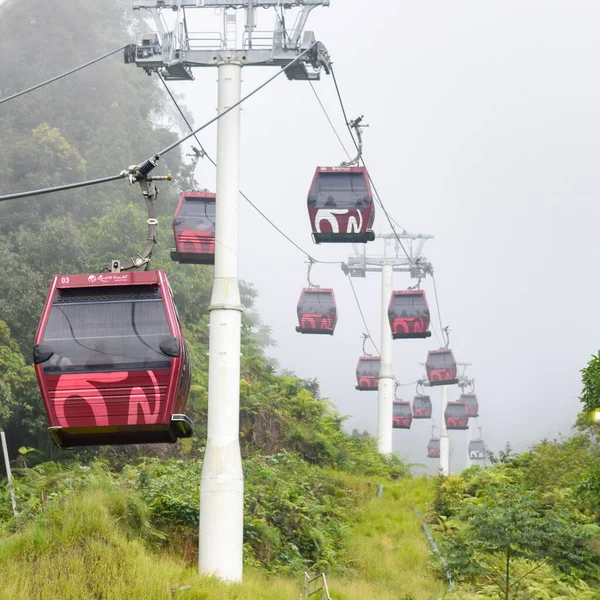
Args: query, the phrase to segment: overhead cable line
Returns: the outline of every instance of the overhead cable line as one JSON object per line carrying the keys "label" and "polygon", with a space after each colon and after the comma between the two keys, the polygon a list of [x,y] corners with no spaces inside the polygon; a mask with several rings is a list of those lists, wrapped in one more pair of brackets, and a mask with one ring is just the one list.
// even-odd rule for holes
{"label": "overhead cable line", "polygon": [[29,197],[56,192],[80,188],[122,179],[128,176],[129,172],[128,171],[124,171],[117,175],[91,180],[58,186],[23,192],[0,196],[0,201],[4,201]]}
{"label": "overhead cable line", "polygon": [[378,355],[381,354],[371,334],[365,317],[361,306],[355,289],[351,277],[348,273],[347,277],[350,283],[351,288],[360,314],[367,334],[370,340]]}
{"label": "overhead cable line", "polygon": [[279,71],[265,81],[238,101],[201,126],[192,131],[187,135],[160,151],[154,156],[159,158],[212,124],[239,106],[280,76],[303,57],[311,51],[319,42],[315,42]]}
{"label": "overhead cable line", "polygon": [[[441,332],[442,336],[444,332],[445,331],[442,320],[439,300],[436,283],[435,278],[435,276],[432,272],[432,278],[436,305],[438,316]],[[438,341],[440,341],[439,339],[438,337]],[[437,333],[436,336],[437,338]]]}
{"label": "overhead cable line", "polygon": [[[202,130],[206,128],[224,116],[247,100],[265,87],[288,69],[312,49],[314,44],[303,52],[279,71],[237,102],[186,136],[170,145],[142,164],[144,165],[150,162],[155,163],[162,156]],[[129,176],[129,171],[123,170],[120,174],[103,178],[48,188],[0,196],[0,201],[5,201],[72,189],[94,185],[111,181]],[[119,50],[116,50],[111,53],[113,54]]]}
{"label": "overhead cable line", "polygon": [[327,111],[320,98],[312,82],[310,80],[309,82],[312,90],[326,118],[337,139],[349,160],[352,158],[341,138]]}
{"label": "overhead cable line", "polygon": [[124,49],[127,46],[122,46],[77,67],[43,82],[9,96],[4,98],[0,99],[0,104],[40,88],[48,84],[72,74],[98,62]]}
{"label": "overhead cable line", "polygon": [[[283,237],[310,260],[314,263],[325,264],[340,264],[340,261],[322,261],[318,260],[313,257],[293,240],[282,230],[260,209],[250,200],[246,194],[239,190],[240,194],[253,209],[279,233]],[[194,131],[192,126],[165,82],[161,77],[162,82],[180,115],[190,130]],[[202,153],[216,169],[217,162],[211,157],[203,146],[196,134],[194,132],[194,137],[199,145]]]}
{"label": "overhead cable line", "polygon": [[[399,244],[410,263],[413,264],[413,260],[405,248],[394,226],[393,221],[385,207],[367,167],[365,160],[361,153],[360,160],[367,171],[370,183],[378,203],[383,211],[390,226]],[[359,146],[355,139],[345,107],[337,81],[334,70],[332,65],[331,71],[337,95],[346,125],[356,148],[360,153]]]}

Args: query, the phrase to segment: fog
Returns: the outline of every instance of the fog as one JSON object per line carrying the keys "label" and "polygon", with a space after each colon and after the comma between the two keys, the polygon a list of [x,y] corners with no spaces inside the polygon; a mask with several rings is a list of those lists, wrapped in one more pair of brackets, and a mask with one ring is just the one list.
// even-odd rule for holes
{"label": "fog", "polygon": [[[598,295],[596,272],[600,251],[597,241],[600,133],[600,52],[597,31],[600,8],[594,1],[431,1],[427,2],[332,0],[331,7],[314,9],[307,26],[329,50],[350,118],[365,114],[365,159],[387,210],[409,232],[434,234],[424,249],[435,270],[443,322],[451,327],[451,345],[457,360],[473,363],[467,374],[475,378],[485,442],[495,452],[508,441],[520,452],[541,438],[568,434],[579,410],[580,370],[597,350],[600,328],[594,301]],[[269,352],[283,368],[320,381],[322,393],[347,417],[346,428],[376,432],[377,393],[355,391],[355,369],[364,328],[348,282],[338,265],[316,265],[311,279],[317,284],[335,289],[339,318],[335,336],[303,336],[295,332],[297,299],[306,281],[305,257],[241,199],[240,277],[255,284],[259,292],[258,309],[279,344]],[[319,260],[346,261],[352,246],[312,244],[305,199],[316,165],[337,165],[346,157],[307,83],[281,77],[242,106],[242,190],[292,239]],[[195,69],[196,81],[172,84],[198,125],[215,115],[217,69]],[[405,384],[423,376],[426,351],[440,346],[434,338],[394,342],[394,375]],[[434,464],[424,457],[432,422],[415,421],[410,431],[394,431],[394,450],[413,463]],[[353,280],[370,329],[378,346],[380,334],[380,274]],[[345,144],[350,144],[331,78],[324,75],[315,86]],[[466,438],[478,434],[473,424],[470,432],[453,433],[453,469],[464,467]],[[243,72],[245,94],[275,72],[272,68],[247,67]],[[203,186],[214,187],[214,169],[204,160],[196,173]],[[208,30],[202,11],[190,11],[190,29]],[[216,129],[201,133],[202,141],[215,156]],[[393,286],[399,290],[414,284],[406,274],[396,273]],[[273,14],[260,10],[258,30],[272,26]],[[390,230],[380,209],[373,229],[382,234]],[[439,332],[430,279],[424,283]],[[434,417],[441,413],[439,388],[433,391]],[[402,399],[412,400],[414,384],[400,388]],[[449,400],[458,399],[457,386],[449,390]],[[376,243],[368,245],[369,253],[381,252]]]}

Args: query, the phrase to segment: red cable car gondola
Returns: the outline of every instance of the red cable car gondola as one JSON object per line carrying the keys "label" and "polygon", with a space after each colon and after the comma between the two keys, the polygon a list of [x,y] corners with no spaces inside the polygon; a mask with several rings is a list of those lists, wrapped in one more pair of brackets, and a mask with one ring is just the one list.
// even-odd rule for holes
{"label": "red cable car gondola", "polygon": [[459,401],[465,403],[467,409],[467,413],[470,418],[475,418],[479,416],[478,409],[478,402],[476,394],[461,394]]}
{"label": "red cable car gondola", "polygon": [[298,301],[297,310],[299,324],[296,328],[296,332],[310,334],[326,334],[333,335],[337,320],[337,312],[334,294],[332,289],[316,288],[304,288]]}
{"label": "red cable car gondola", "polygon": [[468,423],[469,419],[467,412],[466,405],[461,402],[448,402],[444,415],[447,429],[450,430],[465,430],[469,429]]}
{"label": "red cable car gondola", "polygon": [[372,229],[375,213],[373,199],[368,173],[364,167],[317,167],[308,196],[308,211],[315,243],[365,243],[376,239]]}
{"label": "red cable car gondola", "polygon": [[189,358],[168,280],[164,271],[152,271],[92,274],[56,275],[53,279],[35,339],[34,358],[36,373],[49,422],[49,433],[58,446],[65,447],[93,445],[174,442],[180,437],[191,437],[193,424],[182,412],[185,408],[191,377]]}
{"label": "red cable car gondola", "polygon": [[423,395],[418,395],[414,397],[412,407],[414,419],[430,419],[432,415],[432,404],[429,396]]}
{"label": "red cable car gondola", "polygon": [[356,369],[356,376],[358,384],[355,389],[362,391],[374,391],[378,390],[378,380],[380,368],[380,357],[368,356],[363,356],[359,358]]}
{"label": "red cable car gondola", "polygon": [[188,191],[181,195],[174,217],[173,226],[176,248],[171,253],[171,259],[180,263],[214,265],[215,257],[215,238],[216,194],[208,192]]}
{"label": "red cable car gondola", "polygon": [[395,400],[393,403],[393,429],[410,429],[413,417],[410,402]]}
{"label": "red cable car gondola", "polygon": [[483,440],[473,440],[469,442],[468,451],[470,460],[485,460],[487,454],[485,445]]}
{"label": "red cable car gondola", "polygon": [[405,291],[394,291],[390,300],[388,311],[388,315],[393,339],[402,339],[423,338],[430,337],[432,332],[428,331],[430,323],[430,317],[428,305],[424,290],[407,290]]}
{"label": "red cable car gondola", "polygon": [[427,452],[427,457],[432,458],[440,458],[440,439],[433,437],[428,441]]}
{"label": "red cable car gondola", "polygon": [[426,371],[430,386],[450,385],[458,383],[457,374],[457,366],[451,349],[429,350],[426,362]]}

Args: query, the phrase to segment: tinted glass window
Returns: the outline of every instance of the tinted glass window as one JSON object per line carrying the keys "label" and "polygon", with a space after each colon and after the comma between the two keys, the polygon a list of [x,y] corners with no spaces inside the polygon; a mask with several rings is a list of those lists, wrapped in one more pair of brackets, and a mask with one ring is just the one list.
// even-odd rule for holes
{"label": "tinted glass window", "polygon": [[401,404],[393,404],[393,416],[398,417],[407,417],[412,415],[411,409],[409,404]]}
{"label": "tinted glass window", "polygon": [[393,295],[392,309],[398,317],[415,317],[428,316],[430,311],[426,308],[425,301],[422,295],[412,295]]}
{"label": "tinted glass window", "polygon": [[378,376],[380,369],[380,359],[374,360],[361,360],[357,370],[360,376]]}
{"label": "tinted glass window", "polygon": [[469,452],[485,452],[485,445],[483,441],[471,441],[469,445]]}
{"label": "tinted glass window", "polygon": [[478,404],[477,399],[475,395],[462,395],[461,398],[461,402],[463,402],[470,406],[474,407]]}
{"label": "tinted glass window", "polygon": [[186,197],[183,202],[176,217],[180,224],[199,231],[209,231],[214,230],[216,213],[216,204],[214,199],[203,199],[190,197]]}
{"label": "tinted glass window", "polygon": [[434,369],[447,369],[455,367],[456,365],[452,357],[451,352],[440,352],[430,354],[427,360],[427,366]]}
{"label": "tinted glass window", "polygon": [[335,307],[331,293],[327,292],[304,292],[303,298],[299,308],[303,314],[325,314]]}
{"label": "tinted glass window", "polygon": [[364,173],[351,173],[334,172],[330,173],[320,173],[317,179],[314,194],[317,200],[317,205],[320,209],[324,207],[331,208],[343,208],[354,207],[358,205],[364,205],[365,200],[368,196],[366,181]]}
{"label": "tinted glass window", "polygon": [[449,417],[466,417],[466,409],[465,405],[461,403],[457,404],[450,404],[450,402],[447,406],[446,413]]}
{"label": "tinted glass window", "polygon": [[430,398],[428,397],[415,397],[413,404],[415,408],[430,408],[431,406]]}
{"label": "tinted glass window", "polygon": [[162,341],[171,337],[165,310],[157,287],[125,291],[121,288],[108,288],[92,290],[67,290],[57,298],[52,308],[42,343],[54,352],[53,356],[43,364],[45,373],[115,371],[130,370],[165,369],[170,367],[170,358],[162,353],[159,346]]}
{"label": "tinted glass window", "polygon": [[429,445],[428,443],[428,448],[432,450],[438,449],[439,451],[440,447],[440,443],[439,439],[437,440],[430,440]]}

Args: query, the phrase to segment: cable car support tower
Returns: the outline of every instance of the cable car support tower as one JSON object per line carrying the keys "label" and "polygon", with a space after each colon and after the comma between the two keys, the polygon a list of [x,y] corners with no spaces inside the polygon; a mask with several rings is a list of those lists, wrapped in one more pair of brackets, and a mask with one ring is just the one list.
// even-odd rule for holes
{"label": "cable car support tower", "polygon": [[[199,572],[233,582],[242,581],[243,517],[244,485],[239,440],[239,396],[242,305],[238,286],[238,244],[240,157],[240,109],[238,105],[217,121],[216,247],[214,281],[210,310],[208,413],[207,441],[201,476],[200,508]],[[322,68],[328,73],[330,66],[327,51],[311,31],[303,31],[310,13],[317,6],[329,6],[330,0],[182,0],[133,0],[133,10],[147,10],[155,22],[156,31],[142,35],[136,43],[125,47],[124,61],[142,68],[150,75],[156,73],[165,80],[180,81],[193,80],[193,67],[218,67],[218,112],[221,114],[241,101],[241,71],[243,66],[279,66],[290,80],[318,80]],[[186,10],[204,9],[203,16],[222,15],[222,30],[214,33],[191,33],[188,28]],[[275,10],[275,25],[271,31],[259,32],[256,28],[256,14],[258,8]],[[242,36],[238,36],[237,24],[239,10],[245,11],[245,24]]]}
{"label": "cable car support tower", "polygon": [[383,240],[383,255],[367,255],[365,246],[361,251],[355,246],[353,255],[348,258],[347,271],[350,276],[364,278],[367,272],[382,272],[381,303],[381,335],[380,356],[381,360],[378,387],[378,429],[377,436],[379,453],[388,455],[392,453],[392,426],[394,391],[392,364],[392,333],[388,317],[388,309],[393,289],[393,272],[408,272],[412,278],[420,281],[433,272],[431,265],[421,253],[426,240],[433,239],[433,235],[411,234],[405,232],[398,234],[376,234],[376,239]]}

